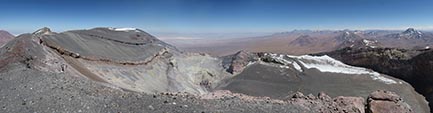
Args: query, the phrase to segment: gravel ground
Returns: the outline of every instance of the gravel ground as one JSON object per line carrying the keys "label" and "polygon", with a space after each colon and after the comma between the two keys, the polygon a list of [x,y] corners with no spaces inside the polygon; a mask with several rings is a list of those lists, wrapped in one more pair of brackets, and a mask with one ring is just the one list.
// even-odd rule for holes
{"label": "gravel ground", "polygon": [[124,91],[108,86],[108,87],[92,81],[63,74],[55,74],[42,72],[26,68],[24,65],[18,64],[7,66],[8,70],[0,73],[0,112],[192,112],[190,113],[199,112],[305,112],[309,110],[301,106],[284,103],[275,103],[264,100],[258,101],[246,101],[236,97],[213,99],[199,99],[199,97],[187,94],[180,95],[171,93],[153,94],[148,94]]}

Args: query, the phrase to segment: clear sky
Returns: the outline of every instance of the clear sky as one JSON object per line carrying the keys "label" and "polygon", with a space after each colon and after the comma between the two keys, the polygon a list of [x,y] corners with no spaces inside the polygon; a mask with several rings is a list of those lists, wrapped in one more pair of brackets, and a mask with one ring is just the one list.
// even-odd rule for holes
{"label": "clear sky", "polygon": [[37,29],[45,26],[49,27],[55,31],[61,31],[75,29],[84,29],[96,27],[135,27],[150,32],[202,33],[243,32],[276,32],[287,31],[295,29],[310,29],[314,30],[321,29],[403,29],[409,27],[414,27],[420,29],[433,29],[433,0],[211,0],[115,0],[72,0],[68,1],[56,0],[0,0],[0,29],[8,30],[15,34],[35,31]]}

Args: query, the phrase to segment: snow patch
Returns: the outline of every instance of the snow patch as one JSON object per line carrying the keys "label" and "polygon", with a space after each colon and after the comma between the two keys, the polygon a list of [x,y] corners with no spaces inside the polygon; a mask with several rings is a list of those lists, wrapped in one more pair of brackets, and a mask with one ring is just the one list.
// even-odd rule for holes
{"label": "snow patch", "polygon": [[362,40],[365,45],[368,46],[373,45],[371,44],[377,43],[377,40],[372,41],[370,40],[364,39]]}
{"label": "snow patch", "polygon": [[122,31],[126,32],[131,31],[139,32],[137,28],[113,28],[109,27],[111,28],[107,28],[114,31]]}
{"label": "snow patch", "polygon": [[[330,57],[326,55],[322,56],[309,56],[311,55],[296,56],[277,54],[272,54],[274,53],[267,54],[267,53],[264,55],[268,55],[276,61],[283,64],[278,67],[283,68],[290,68],[289,65],[291,65],[297,70],[301,72],[303,71],[300,65],[302,65],[306,68],[309,69],[313,68],[317,69],[322,72],[338,73],[347,74],[363,74],[370,75],[370,77],[374,80],[378,80],[383,82],[387,84],[397,84],[397,83],[401,84],[401,82],[398,82],[389,78],[387,78],[381,75],[381,74],[365,68],[351,66],[343,63]],[[292,58],[297,60],[301,64],[299,64],[295,61],[288,58]]]}
{"label": "snow patch", "polygon": [[[393,80],[380,75],[379,73],[375,72],[373,72],[371,78],[374,80],[379,80],[385,82],[387,84],[396,84],[397,82]],[[402,82],[399,82],[399,84],[402,84]]]}
{"label": "snow patch", "polygon": [[363,38],[363,42],[367,45],[371,44],[372,42],[368,40],[364,39]]}
{"label": "snow patch", "polygon": [[[272,58],[276,61],[281,63],[285,65],[278,66],[281,68],[285,68],[287,69],[291,67],[288,65],[291,65],[297,70],[301,72],[303,71],[300,65],[294,61],[289,59],[289,60],[286,59],[289,58],[289,56],[280,54],[279,55],[277,54],[271,54],[273,53],[269,54],[271,57]],[[264,55],[268,55],[267,53]],[[286,58],[284,57],[288,57]]]}
{"label": "snow patch", "polygon": [[303,71],[301,67],[298,63],[295,62],[291,65],[293,65],[295,69],[301,72]]}
{"label": "snow patch", "polygon": [[301,56],[287,56],[293,58],[298,59],[301,64],[302,65],[306,68],[310,69],[313,68],[317,69],[322,72],[338,73],[349,74],[362,74],[371,75],[372,80],[378,80],[383,82],[387,84],[396,84],[397,82],[391,79],[385,77],[378,73],[368,69],[359,67],[350,66],[345,64],[326,55],[322,56],[316,56],[305,55]]}
{"label": "snow patch", "polygon": [[42,29],[41,30],[37,30],[37,31],[33,33],[35,34],[40,34],[44,32]]}
{"label": "snow patch", "polygon": [[245,66],[249,66],[256,63],[256,61],[252,61],[248,62],[249,63]]}
{"label": "snow patch", "polygon": [[288,69],[291,67],[285,65],[281,65],[278,67]]}

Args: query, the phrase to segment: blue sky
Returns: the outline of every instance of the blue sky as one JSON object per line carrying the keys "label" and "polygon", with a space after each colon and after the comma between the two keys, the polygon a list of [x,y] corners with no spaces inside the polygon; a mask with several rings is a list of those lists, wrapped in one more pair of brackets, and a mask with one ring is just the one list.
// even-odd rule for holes
{"label": "blue sky", "polygon": [[75,29],[84,29],[96,27],[136,27],[152,33],[222,33],[245,32],[274,32],[289,31],[295,29],[311,29],[313,30],[324,29],[403,29],[409,27],[414,27],[420,29],[433,29],[433,0],[211,0],[110,0],[72,0],[68,1],[54,0],[0,0],[0,29],[8,30],[15,34],[28,32],[32,32],[42,27],[47,26],[56,31],[61,31]]}

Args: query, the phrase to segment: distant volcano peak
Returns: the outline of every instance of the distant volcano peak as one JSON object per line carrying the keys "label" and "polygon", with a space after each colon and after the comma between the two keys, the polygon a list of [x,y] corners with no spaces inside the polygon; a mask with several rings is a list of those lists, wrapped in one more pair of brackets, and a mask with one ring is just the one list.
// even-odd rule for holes
{"label": "distant volcano peak", "polygon": [[43,27],[43,28],[36,30],[38,31],[33,32],[34,35],[40,35],[51,34],[52,33],[51,29],[47,27]]}
{"label": "distant volcano peak", "polygon": [[413,28],[410,28],[406,29],[403,33],[407,34],[408,33],[415,33],[417,31]]}
{"label": "distant volcano peak", "polygon": [[416,30],[413,28],[408,28],[408,29],[401,33],[401,35],[410,37],[411,38],[420,38],[424,35],[423,34],[421,31]]}

